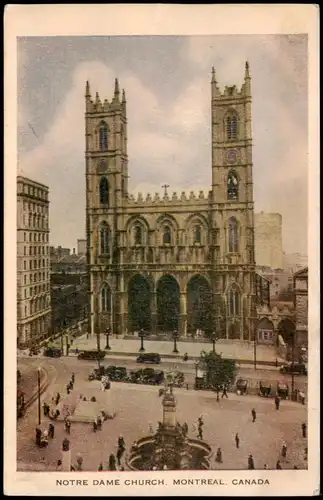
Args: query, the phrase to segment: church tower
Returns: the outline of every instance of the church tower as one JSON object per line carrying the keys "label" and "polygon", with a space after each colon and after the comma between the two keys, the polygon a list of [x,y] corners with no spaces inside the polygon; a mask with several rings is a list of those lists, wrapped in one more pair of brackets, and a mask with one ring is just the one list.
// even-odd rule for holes
{"label": "church tower", "polygon": [[[126,100],[124,90],[120,96],[119,82],[116,78],[113,98],[110,102],[106,99],[101,101],[99,94],[92,100],[89,82],[86,83],[85,96],[85,115],[86,201],[87,260],[89,281],[88,285],[91,307],[89,322],[89,334],[103,331],[108,327],[113,327],[113,316],[114,306],[113,301],[117,299],[112,290],[106,287],[102,293],[102,285],[108,281],[113,287],[118,288],[117,275],[111,271],[118,262],[118,235],[120,223],[119,216],[127,196],[128,186],[127,135]],[[103,318],[105,325],[98,324]]]}
{"label": "church tower", "polygon": [[227,338],[253,338],[255,307],[254,215],[252,165],[251,91],[251,81],[248,61],[245,67],[244,82],[240,90],[235,86],[226,86],[223,92],[219,89],[214,68],[212,70],[211,90],[212,142],[212,232],[218,232],[216,267],[216,294],[222,297],[224,304],[223,313],[226,317],[225,325]]}

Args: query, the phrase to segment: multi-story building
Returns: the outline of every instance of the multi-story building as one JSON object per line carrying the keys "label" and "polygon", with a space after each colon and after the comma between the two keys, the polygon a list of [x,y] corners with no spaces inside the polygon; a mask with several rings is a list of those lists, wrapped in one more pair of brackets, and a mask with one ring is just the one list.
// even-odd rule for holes
{"label": "multi-story building", "polygon": [[85,94],[86,201],[87,258],[91,304],[90,332],[103,331],[108,325],[117,333],[132,332],[141,328],[159,333],[177,330],[183,336],[199,327],[207,331],[211,309],[216,317],[223,337],[234,339],[251,339],[256,318],[254,235],[253,171],[252,154],[251,81],[248,62],[246,63],[244,81],[240,90],[234,84],[220,91],[213,68],[212,72],[210,109],[212,126],[211,141],[211,162],[212,184],[208,194],[185,193],[168,195],[167,186],[163,197],[147,195],[145,199],[140,193],[136,199],[128,191],[127,112],[125,92],[120,95],[119,84],[116,79],[114,95],[110,103],[107,99],[101,102],[99,95],[92,100],[88,81]]}
{"label": "multi-story building", "polygon": [[308,266],[308,257],[299,253],[294,253],[292,254],[284,254],[283,257],[283,268],[290,273],[295,273],[298,271],[303,269]]}
{"label": "multi-story building", "polygon": [[48,197],[49,191],[48,187],[44,185],[24,177],[18,175],[17,180],[17,342],[19,347],[24,347],[36,344],[48,336],[50,332],[51,318],[50,287],[49,229],[49,201]]}
{"label": "multi-story building", "polygon": [[86,239],[77,239],[77,254],[80,255],[86,255]]}
{"label": "multi-story building", "polygon": [[280,300],[286,301],[287,300],[293,301],[293,274],[289,271],[281,269],[273,269],[268,267],[260,266],[256,266],[256,270],[259,274],[265,278],[270,281],[270,295],[271,303],[274,303]]}
{"label": "multi-story building", "polygon": [[64,257],[69,257],[71,253],[71,252],[70,248],[64,248],[60,246],[57,247],[57,248],[53,246],[50,246],[50,255],[51,259],[55,258],[60,259]]}
{"label": "multi-story building", "polygon": [[282,216],[278,213],[267,213],[261,212],[255,214],[255,258],[257,266],[266,267],[273,269],[282,269],[283,267],[282,230]]}
{"label": "multi-story building", "polygon": [[308,342],[308,267],[296,272],[294,275],[294,292],[295,302],[296,324],[296,345],[303,345],[307,346]]}

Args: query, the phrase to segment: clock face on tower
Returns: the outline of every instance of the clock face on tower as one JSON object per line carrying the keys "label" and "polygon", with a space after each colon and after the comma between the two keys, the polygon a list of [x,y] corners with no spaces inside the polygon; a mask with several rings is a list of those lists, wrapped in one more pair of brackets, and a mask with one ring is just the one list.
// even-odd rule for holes
{"label": "clock face on tower", "polygon": [[237,161],[237,156],[238,158],[237,151],[234,149],[229,149],[227,152],[226,156],[227,162],[231,164],[235,164]]}

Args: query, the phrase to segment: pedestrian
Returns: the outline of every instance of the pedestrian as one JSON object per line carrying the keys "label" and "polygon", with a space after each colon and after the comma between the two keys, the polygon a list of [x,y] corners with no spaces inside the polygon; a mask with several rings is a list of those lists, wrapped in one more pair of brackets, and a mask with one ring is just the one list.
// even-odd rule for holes
{"label": "pedestrian", "polygon": [[118,448],[120,448],[124,450],[125,450],[125,443],[124,439],[122,435],[120,435],[118,439]]}
{"label": "pedestrian", "polygon": [[256,411],[253,407],[251,411],[252,417],[252,422],[255,422],[256,420]]}
{"label": "pedestrian", "polygon": [[100,416],[98,416],[97,419],[97,429],[100,430],[102,429],[102,420]]}
{"label": "pedestrian", "polygon": [[70,391],[70,386],[68,383],[66,387],[67,395],[69,395]]}
{"label": "pedestrian", "polygon": [[308,457],[308,447],[305,447],[304,450],[304,460],[307,461]]}
{"label": "pedestrian", "polygon": [[114,454],[112,452],[109,457],[109,466],[108,466],[110,471],[112,471],[116,470],[116,459]]}
{"label": "pedestrian", "polygon": [[264,467],[264,469],[267,470],[268,468],[267,464],[265,462]]}
{"label": "pedestrian", "polygon": [[240,438],[239,437],[238,433],[236,433],[235,438],[236,448],[239,449]]}
{"label": "pedestrian", "polygon": [[53,439],[54,438],[55,428],[53,423],[50,423],[49,426],[48,433],[49,437]]}
{"label": "pedestrian", "polygon": [[97,430],[97,421],[96,417],[93,421],[93,431],[96,432]]}
{"label": "pedestrian", "polygon": [[70,434],[71,427],[71,423],[69,419],[66,416],[65,423],[65,429],[68,434]]}
{"label": "pedestrian", "polygon": [[280,404],[280,399],[277,393],[275,396],[275,402],[276,410],[279,410]]}
{"label": "pedestrian", "polygon": [[41,444],[41,434],[42,436],[41,429],[38,427],[36,427],[36,443],[40,448]]}
{"label": "pedestrian", "polygon": [[276,464],[276,468],[277,470],[281,470],[282,468],[282,467],[279,460],[278,460]]}
{"label": "pedestrian", "polygon": [[69,384],[70,388],[70,390],[73,390],[74,383],[73,385],[72,379]]}
{"label": "pedestrian", "polygon": [[60,460],[58,460],[56,465],[57,471],[61,471],[62,469],[62,461]]}
{"label": "pedestrian", "polygon": [[253,470],[255,469],[254,464],[254,462],[252,454],[249,454],[248,461],[248,470]]}
{"label": "pedestrian", "polygon": [[307,436],[307,428],[306,423],[302,423],[301,427],[302,429],[302,434],[303,438],[306,438]]}
{"label": "pedestrian", "polygon": [[71,380],[74,385],[75,382],[75,375],[76,374],[72,373]]}
{"label": "pedestrian", "polygon": [[46,447],[48,444],[48,431],[45,429],[42,434],[41,439],[41,445],[42,447]]}
{"label": "pedestrian", "polygon": [[56,398],[56,407],[59,403],[60,399],[60,393],[57,393]]}
{"label": "pedestrian", "polygon": [[295,464],[293,468],[294,469],[298,469],[298,468]]}
{"label": "pedestrian", "polygon": [[98,471],[103,471],[103,465],[101,461],[98,468]]}
{"label": "pedestrian", "polygon": [[125,450],[124,449],[119,447],[117,451],[117,458],[118,466],[122,465],[121,464],[121,459]]}
{"label": "pedestrian", "polygon": [[222,463],[223,462],[222,457],[222,452],[221,448],[218,448],[217,451],[216,456],[216,460],[218,463]]}
{"label": "pedestrian", "polygon": [[43,403],[43,408],[44,416],[48,416],[49,412],[49,407],[45,401]]}
{"label": "pedestrian", "polygon": [[221,397],[222,399],[225,395],[226,399],[227,397],[228,399],[227,390],[226,386],[223,386],[223,389]]}
{"label": "pedestrian", "polygon": [[200,424],[198,427],[198,438],[202,440],[203,440],[203,428]]}
{"label": "pedestrian", "polygon": [[281,453],[283,458],[286,458],[287,452],[287,447],[286,442],[283,442],[282,446],[282,450]]}

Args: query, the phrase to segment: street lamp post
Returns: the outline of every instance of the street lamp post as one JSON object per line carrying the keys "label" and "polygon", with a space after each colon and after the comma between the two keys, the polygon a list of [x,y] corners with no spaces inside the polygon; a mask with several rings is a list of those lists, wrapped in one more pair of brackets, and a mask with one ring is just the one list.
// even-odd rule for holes
{"label": "street lamp post", "polygon": [[295,349],[295,332],[293,332],[292,341],[292,358],[291,375],[292,379],[291,380],[291,391],[292,399],[294,399],[295,381],[294,367]]}
{"label": "street lamp post", "polygon": [[254,333],[254,340],[253,344],[254,350],[253,355],[254,353],[254,368],[256,371],[257,367],[257,354],[256,350],[257,348],[256,327],[256,323],[254,320],[254,329],[253,327]]}
{"label": "street lamp post", "polygon": [[173,353],[177,353],[179,352],[177,348],[177,341],[179,334],[178,336],[178,331],[176,330],[174,330],[173,335],[174,344]]}
{"label": "street lamp post", "polygon": [[38,425],[41,425],[41,408],[40,391],[40,366],[37,370],[38,386]]}
{"label": "street lamp post", "polygon": [[215,344],[218,340],[218,337],[216,336],[216,332],[214,332],[211,334],[212,348],[213,353],[215,353]]}
{"label": "street lamp post", "polygon": [[144,352],[145,350],[143,342],[144,340],[144,336],[145,334],[143,329],[141,329],[138,334],[141,340],[141,345],[139,351],[140,352]]}
{"label": "street lamp post", "polygon": [[106,344],[105,349],[107,350],[111,350],[111,348],[109,344],[109,337],[111,333],[111,332],[110,328],[107,328],[106,331]]}

